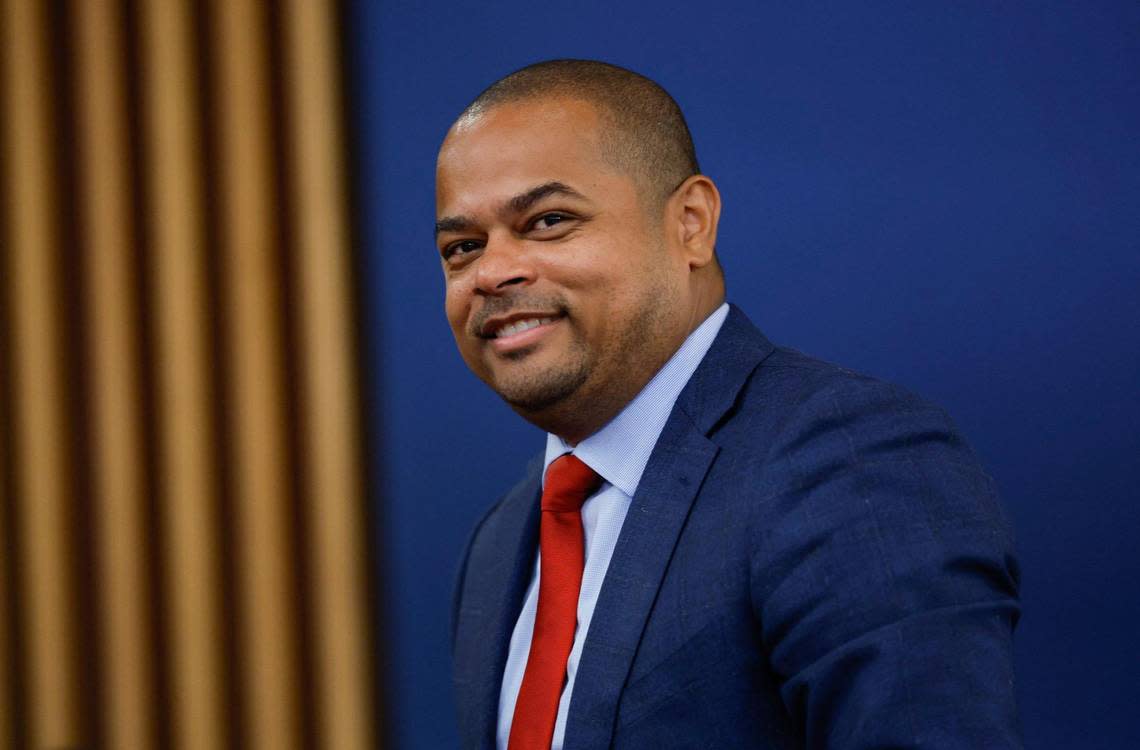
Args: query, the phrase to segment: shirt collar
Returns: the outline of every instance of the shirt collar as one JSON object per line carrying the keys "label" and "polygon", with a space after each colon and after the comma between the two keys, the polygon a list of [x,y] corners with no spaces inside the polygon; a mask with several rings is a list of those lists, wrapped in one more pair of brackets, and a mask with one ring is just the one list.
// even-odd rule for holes
{"label": "shirt collar", "polygon": [[572,453],[627,496],[633,497],[654,448],[678,397],[706,354],[728,314],[729,308],[726,302],[705,319],[687,338],[682,345],[642,390],[622,411],[600,430],[573,447],[554,434],[548,434],[543,473],[555,459],[566,453]]}

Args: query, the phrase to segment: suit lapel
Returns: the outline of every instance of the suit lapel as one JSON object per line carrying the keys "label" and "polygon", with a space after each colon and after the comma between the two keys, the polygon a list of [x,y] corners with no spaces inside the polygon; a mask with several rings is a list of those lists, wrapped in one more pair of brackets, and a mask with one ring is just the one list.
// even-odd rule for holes
{"label": "suit lapel", "polygon": [[464,641],[457,645],[457,659],[471,665],[464,673],[470,684],[464,692],[471,697],[470,709],[460,717],[467,746],[494,748],[500,688],[512,633],[533,570],[537,548],[542,460],[541,455],[530,465],[527,478],[512,490],[490,517],[468,564],[469,571],[479,571],[479,580],[472,582],[470,600],[479,602],[479,607],[464,610]]}
{"label": "suit lapel", "polygon": [[628,676],[647,621],[681,531],[705,477],[719,449],[707,436],[732,406],[751,372],[774,348],[734,305],[710,350],[681,394],[655,447],[627,515],[605,577],[581,657],[568,716],[564,750],[584,750],[611,746],[620,694]]}
{"label": "suit lapel", "polygon": [[619,695],[633,661],[640,638],[678,536],[717,448],[689,424],[687,418],[677,419],[674,412],[655,448],[627,515],[607,571],[581,657],[570,706],[564,750],[610,747]]}

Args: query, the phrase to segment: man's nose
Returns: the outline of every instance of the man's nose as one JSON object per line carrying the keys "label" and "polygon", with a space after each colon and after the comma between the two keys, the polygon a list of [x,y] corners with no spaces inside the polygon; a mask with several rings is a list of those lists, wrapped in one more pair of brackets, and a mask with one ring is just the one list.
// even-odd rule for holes
{"label": "man's nose", "polygon": [[525,243],[516,237],[504,235],[492,236],[488,237],[487,244],[477,262],[476,285],[478,292],[488,295],[502,294],[511,287],[531,283],[534,279],[534,266],[526,251]]}

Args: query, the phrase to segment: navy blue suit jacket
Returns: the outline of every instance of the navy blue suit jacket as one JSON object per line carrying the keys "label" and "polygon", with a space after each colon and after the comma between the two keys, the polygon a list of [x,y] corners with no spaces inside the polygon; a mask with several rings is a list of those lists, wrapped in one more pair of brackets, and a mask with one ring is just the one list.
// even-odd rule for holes
{"label": "navy blue suit jacket", "polygon": [[[680,396],[651,457],[620,534],[585,642],[567,721],[564,750],[612,748],[1020,748],[1013,682],[1011,635],[1018,616],[1018,576],[1010,532],[989,479],[944,412],[902,389],[771,344],[735,306],[703,362]],[[493,748],[500,685],[510,638],[532,572],[537,542],[541,456],[520,483],[480,520],[462,560],[453,609],[453,658],[463,747]]]}

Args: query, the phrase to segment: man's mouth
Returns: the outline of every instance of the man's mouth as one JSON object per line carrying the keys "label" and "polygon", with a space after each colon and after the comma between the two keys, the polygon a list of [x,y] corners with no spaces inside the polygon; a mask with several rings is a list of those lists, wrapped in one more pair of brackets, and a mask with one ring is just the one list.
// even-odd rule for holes
{"label": "man's mouth", "polygon": [[540,326],[550,324],[556,318],[552,317],[544,317],[540,318],[531,318],[509,323],[499,328],[492,333],[492,338],[502,338],[509,337]]}
{"label": "man's mouth", "polygon": [[522,311],[515,313],[491,317],[478,326],[478,336],[487,339],[497,339],[510,337],[549,324],[563,317],[562,313],[542,311]]}
{"label": "man's mouth", "polygon": [[494,350],[504,354],[517,352],[538,342],[562,319],[563,315],[544,313],[524,313],[491,320],[483,326],[480,336],[488,340]]}

